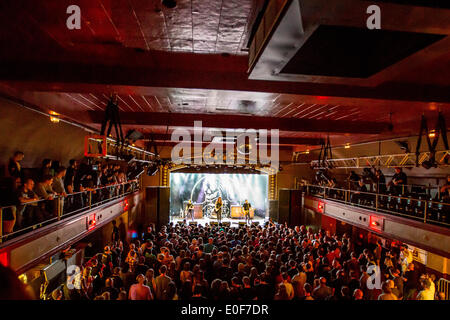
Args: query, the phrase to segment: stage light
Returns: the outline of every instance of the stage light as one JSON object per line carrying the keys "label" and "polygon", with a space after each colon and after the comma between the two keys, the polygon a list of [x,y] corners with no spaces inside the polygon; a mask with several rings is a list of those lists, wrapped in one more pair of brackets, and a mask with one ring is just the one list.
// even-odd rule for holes
{"label": "stage light", "polygon": [[51,116],[50,117],[50,121],[54,123],[59,123],[60,120],[58,116],[60,115],[58,113],[54,111],[51,111],[49,112]]}
{"label": "stage light", "polygon": [[9,265],[9,261],[8,252],[5,251],[0,253],[0,264],[6,267],[10,266]]}
{"label": "stage light", "polygon": [[344,148],[347,149],[349,149],[350,148],[350,144],[348,143],[347,143]]}
{"label": "stage light", "polygon": [[434,139],[436,136],[436,130],[430,130],[429,134],[428,132],[428,136],[430,139]]}
{"label": "stage light", "polygon": [[310,152],[308,148],[305,152],[305,154],[309,154]]}
{"label": "stage light", "polygon": [[155,163],[151,164],[147,169],[147,175],[152,176],[156,174],[158,172],[159,168],[157,164]]}
{"label": "stage light", "polygon": [[317,208],[319,213],[324,213],[324,203],[322,202],[318,202],[318,206]]}

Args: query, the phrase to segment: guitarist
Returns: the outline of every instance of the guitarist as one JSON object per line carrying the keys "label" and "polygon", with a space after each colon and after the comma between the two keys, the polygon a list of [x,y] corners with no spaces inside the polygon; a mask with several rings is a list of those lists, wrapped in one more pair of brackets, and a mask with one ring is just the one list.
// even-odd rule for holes
{"label": "guitarist", "polygon": [[218,223],[220,224],[222,220],[222,198],[220,197],[219,196],[215,204],[215,208],[214,211],[217,217]]}
{"label": "guitarist", "polygon": [[186,214],[186,218],[191,217],[192,221],[194,221],[194,206],[191,201],[191,199],[189,199],[187,204],[186,205],[186,210],[185,208]]}
{"label": "guitarist", "polygon": [[242,208],[244,213],[245,221],[246,219],[246,224],[251,224],[251,220],[250,213],[251,204],[247,201],[247,198],[242,206]]}

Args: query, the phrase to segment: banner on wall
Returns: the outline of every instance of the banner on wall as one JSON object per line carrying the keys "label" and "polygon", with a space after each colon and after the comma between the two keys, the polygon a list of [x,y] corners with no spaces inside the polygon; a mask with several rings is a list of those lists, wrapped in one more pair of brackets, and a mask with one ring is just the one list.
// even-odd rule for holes
{"label": "banner on wall", "polygon": [[427,258],[428,252],[424,250],[413,246],[409,244],[407,244],[408,246],[408,250],[412,252],[413,260],[424,265],[427,265]]}

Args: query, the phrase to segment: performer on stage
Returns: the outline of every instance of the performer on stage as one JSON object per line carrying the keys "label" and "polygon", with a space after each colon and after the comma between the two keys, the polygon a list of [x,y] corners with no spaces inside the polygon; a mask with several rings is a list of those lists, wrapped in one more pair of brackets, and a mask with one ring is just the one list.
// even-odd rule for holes
{"label": "performer on stage", "polygon": [[221,224],[222,216],[222,198],[220,197],[219,196],[215,204],[215,208],[214,210],[219,224],[220,222]]}
{"label": "performer on stage", "polygon": [[192,221],[194,221],[194,206],[189,198],[187,205],[186,203],[186,218],[191,217]]}
{"label": "performer on stage", "polygon": [[250,211],[251,205],[248,201],[247,198],[242,206],[242,208],[244,213],[245,221],[246,219],[246,224],[251,224],[251,220]]}

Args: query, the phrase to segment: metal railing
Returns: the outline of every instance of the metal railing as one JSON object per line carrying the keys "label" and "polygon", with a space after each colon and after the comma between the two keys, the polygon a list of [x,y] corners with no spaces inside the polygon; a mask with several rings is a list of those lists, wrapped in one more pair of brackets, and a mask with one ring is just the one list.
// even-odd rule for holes
{"label": "metal railing", "polygon": [[[85,188],[83,191],[71,193],[64,196],[59,195],[50,200],[41,199],[34,201],[25,202],[17,206],[12,205],[0,207],[0,243],[65,218],[72,216],[85,210],[100,206],[104,204],[120,198],[139,190],[140,186],[138,180],[132,180],[124,183],[116,184],[95,188]],[[8,222],[14,224],[12,232],[7,233],[4,227]],[[9,221],[4,218],[6,214],[12,215],[14,219]]]}
{"label": "metal railing", "polygon": [[443,201],[445,200],[436,201],[425,195],[417,197],[413,197],[413,195],[403,194],[399,195],[369,192],[365,192],[354,190],[307,184],[304,184],[302,187],[308,195],[331,200],[353,206],[361,207],[379,212],[391,214],[417,220],[426,223],[450,227],[449,219],[450,217],[450,203]]}
{"label": "metal railing", "polygon": [[438,280],[437,287],[437,292],[443,292],[445,296],[445,300],[450,300],[450,281],[446,279],[442,278]]}

